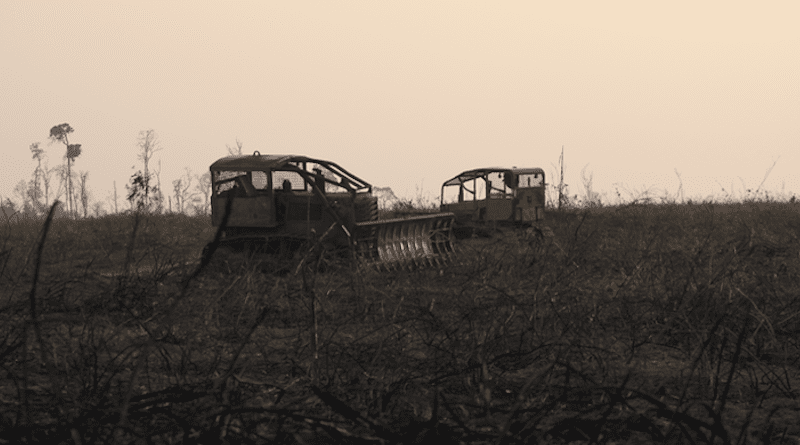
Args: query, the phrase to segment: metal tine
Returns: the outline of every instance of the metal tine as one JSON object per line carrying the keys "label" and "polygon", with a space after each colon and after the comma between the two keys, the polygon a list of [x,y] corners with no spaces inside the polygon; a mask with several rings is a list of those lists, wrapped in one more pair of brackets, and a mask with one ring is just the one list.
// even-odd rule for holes
{"label": "metal tine", "polygon": [[428,220],[395,220],[371,227],[368,233],[366,245],[361,245],[359,251],[363,258],[367,259],[370,265],[378,269],[390,270],[412,270],[428,267],[441,267],[450,262],[454,249],[454,243],[451,235],[452,217],[435,217]]}
{"label": "metal tine", "polygon": [[409,227],[409,231],[411,232],[411,238],[410,240],[413,246],[414,252],[413,263],[416,268],[424,267],[424,259],[425,251],[422,245],[422,237],[419,230],[422,225],[420,224],[416,224]]}
{"label": "metal tine", "polygon": [[410,242],[409,231],[409,225],[403,222],[399,223],[400,240],[399,238],[399,247],[402,257],[402,261],[407,267],[409,263],[413,261],[412,246]]}

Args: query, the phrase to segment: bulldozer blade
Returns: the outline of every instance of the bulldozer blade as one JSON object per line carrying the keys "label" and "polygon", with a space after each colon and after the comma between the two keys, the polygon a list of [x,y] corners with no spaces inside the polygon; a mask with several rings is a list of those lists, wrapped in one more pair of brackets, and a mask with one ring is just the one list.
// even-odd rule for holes
{"label": "bulldozer blade", "polygon": [[440,213],[428,215],[357,223],[356,239],[357,251],[361,260],[378,268],[408,270],[425,267],[440,267],[448,263],[454,251],[452,228],[455,216],[451,213]]}

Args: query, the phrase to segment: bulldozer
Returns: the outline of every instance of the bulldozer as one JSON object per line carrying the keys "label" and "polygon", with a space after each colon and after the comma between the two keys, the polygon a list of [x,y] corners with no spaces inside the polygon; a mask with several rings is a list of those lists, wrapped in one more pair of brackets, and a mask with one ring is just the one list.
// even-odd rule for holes
{"label": "bulldozer", "polygon": [[539,225],[545,218],[545,172],[540,168],[506,168],[495,167],[467,170],[444,182],[441,188],[440,211],[453,213],[455,217],[455,233],[458,238],[463,238],[492,226],[503,225],[510,225],[530,227]]}
{"label": "bulldozer", "polygon": [[372,185],[332,162],[299,155],[263,155],[257,151],[250,155],[237,155],[220,158],[211,165],[211,219],[218,232],[217,238],[204,249],[203,256],[208,257],[220,248],[232,251],[255,251],[289,259],[304,249],[322,245],[323,251],[336,252],[378,269],[409,269],[446,264],[454,251],[452,229],[454,215],[448,212],[385,220],[379,219],[377,196],[372,195]]}

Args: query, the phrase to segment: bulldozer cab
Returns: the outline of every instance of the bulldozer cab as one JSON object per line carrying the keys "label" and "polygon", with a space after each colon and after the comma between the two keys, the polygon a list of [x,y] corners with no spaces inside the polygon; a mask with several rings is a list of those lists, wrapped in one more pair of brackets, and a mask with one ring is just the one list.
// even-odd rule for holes
{"label": "bulldozer cab", "polygon": [[441,191],[440,208],[442,212],[451,212],[455,214],[457,221],[478,223],[489,222],[532,223],[544,220],[545,195],[545,172],[539,168],[483,168],[466,171],[443,183]]}
{"label": "bulldozer cab", "polygon": [[263,155],[257,152],[252,155],[225,157],[213,163],[210,168],[212,181],[212,194],[211,198],[212,222],[216,227],[221,224],[230,200],[230,211],[226,226],[230,230],[246,231],[250,233],[268,235],[272,232],[284,236],[306,237],[310,230],[323,231],[334,222],[353,222],[353,203],[359,195],[370,195],[372,186],[333,163],[300,156],[282,155]]}

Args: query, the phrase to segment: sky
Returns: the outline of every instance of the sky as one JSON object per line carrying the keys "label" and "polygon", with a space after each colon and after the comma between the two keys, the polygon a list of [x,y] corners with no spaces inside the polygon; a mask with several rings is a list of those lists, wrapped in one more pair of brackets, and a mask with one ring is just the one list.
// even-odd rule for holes
{"label": "sky", "polygon": [[240,140],[245,153],[299,154],[332,161],[377,187],[391,187],[400,198],[434,200],[443,181],[469,169],[494,166],[542,167],[551,183],[557,182],[559,156],[564,150],[565,180],[571,194],[585,197],[587,184],[607,202],[645,197],[742,198],[748,189],[785,197],[800,193],[800,35],[798,2],[685,1],[659,2],[623,1],[592,2],[476,1],[215,1],[2,1],[0,11],[0,197],[15,199],[14,186],[30,179],[36,166],[28,146],[40,141],[51,167],[64,162],[65,146],[48,142],[49,128],[65,122],[74,128],[69,141],[83,145],[73,169],[87,172],[91,199],[111,208],[115,183],[121,197],[132,174],[142,168],[136,141],[143,130],[155,130],[162,148],[150,163],[160,170],[162,189],[171,190],[171,182],[187,172],[199,175]]}

